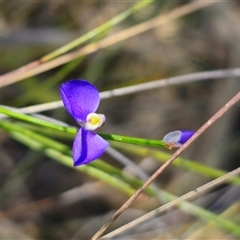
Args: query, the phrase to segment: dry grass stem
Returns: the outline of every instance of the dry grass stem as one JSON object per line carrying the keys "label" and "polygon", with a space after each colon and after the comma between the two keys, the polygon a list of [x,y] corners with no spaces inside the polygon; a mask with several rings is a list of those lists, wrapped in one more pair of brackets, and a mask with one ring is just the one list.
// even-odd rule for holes
{"label": "dry grass stem", "polygon": [[171,156],[153,175],[144,183],[142,187],[137,190],[134,195],[133,195],[117,210],[115,214],[111,217],[107,223],[102,226],[99,230],[92,238],[92,240],[95,240],[99,238],[106,230],[130,205],[144,190],[147,187],[169,166],[186,148],[215,122],[223,115],[235,104],[240,100],[240,92],[239,92],[231,99],[215,114],[200,128],[197,131],[190,139]]}
{"label": "dry grass stem", "polygon": [[200,196],[211,189],[212,188],[217,186],[225,182],[232,177],[239,174],[240,172],[240,168],[238,168],[234,170],[221,177],[218,178],[208,183],[203,185],[195,190],[191,191],[184,195],[160,207],[129,223],[125,225],[102,237],[102,239],[108,238],[112,238],[119,234],[145,222],[158,214],[163,212],[177,205],[183,201],[189,200]]}
{"label": "dry grass stem", "polygon": [[[150,82],[138,84],[131,86],[124,87],[112,90],[104,91],[100,93],[101,99],[108,99],[114,97],[123,96],[134,93],[141,92],[158,88],[170,86],[174,85],[190,83],[190,82],[206,80],[215,79],[219,79],[228,77],[232,78],[233,77],[240,77],[240,68],[236,68],[234,69],[226,69],[210,71],[206,71],[197,73],[193,73],[169,78],[156,80]],[[29,114],[41,112],[55,109],[63,107],[62,101],[56,101],[52,102],[21,108],[18,110],[22,113]]]}

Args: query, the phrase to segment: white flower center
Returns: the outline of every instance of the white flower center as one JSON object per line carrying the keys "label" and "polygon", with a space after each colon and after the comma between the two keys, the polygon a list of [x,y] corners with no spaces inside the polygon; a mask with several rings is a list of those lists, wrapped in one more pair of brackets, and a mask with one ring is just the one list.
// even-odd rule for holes
{"label": "white flower center", "polygon": [[89,113],[87,116],[86,122],[85,122],[82,124],[81,125],[87,130],[95,130],[101,127],[105,121],[106,119],[105,115],[101,114],[93,113]]}

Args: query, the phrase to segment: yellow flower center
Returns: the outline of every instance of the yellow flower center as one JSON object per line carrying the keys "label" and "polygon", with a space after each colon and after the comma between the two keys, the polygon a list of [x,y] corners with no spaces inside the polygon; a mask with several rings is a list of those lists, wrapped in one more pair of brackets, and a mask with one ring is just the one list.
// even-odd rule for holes
{"label": "yellow flower center", "polygon": [[88,120],[91,124],[95,125],[95,124],[99,123],[100,119],[98,115],[97,116],[93,116]]}
{"label": "yellow flower center", "polygon": [[86,129],[91,131],[101,127],[105,121],[106,118],[105,117],[103,114],[91,113],[89,113],[87,117],[86,121],[82,126]]}

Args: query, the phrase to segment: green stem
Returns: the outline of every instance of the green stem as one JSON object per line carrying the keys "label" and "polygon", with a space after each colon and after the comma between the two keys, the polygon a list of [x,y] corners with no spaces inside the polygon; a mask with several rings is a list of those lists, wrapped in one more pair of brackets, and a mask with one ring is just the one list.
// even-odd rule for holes
{"label": "green stem", "polygon": [[[31,148],[42,151],[46,156],[48,156],[62,164],[72,168],[72,160],[70,156],[65,155],[60,151],[66,151],[67,147],[55,141],[30,131],[22,128],[13,123],[2,120],[0,122],[0,126],[11,133],[14,138]],[[183,211],[192,215],[197,216],[208,222],[212,221],[220,227],[225,230],[233,233],[238,236],[240,236],[240,230],[239,226],[235,223],[220,216],[218,216],[206,210],[185,201],[178,204]],[[86,173],[91,176],[95,178],[101,179],[102,181],[106,182],[130,196],[134,193],[134,189],[127,183],[123,180],[121,180],[102,170],[95,168],[91,164],[85,165],[75,169]],[[162,190],[162,195],[170,201],[176,199],[176,197]],[[100,161],[97,162],[100,164]]]}
{"label": "green stem", "polygon": [[[32,131],[24,128],[20,125],[3,120],[0,120],[0,127],[11,133],[11,135],[19,141],[31,148],[35,150],[42,151],[48,156],[69,167],[73,168],[72,160],[71,155],[71,151],[68,146],[65,145],[47,137]],[[103,180],[110,179],[106,174],[111,176],[111,181],[110,185],[112,185],[121,190],[125,188],[124,192],[130,195],[130,188],[132,189],[139,188],[143,184],[141,180],[127,175],[117,168],[110,165],[100,160],[91,162],[87,165],[83,165],[75,169],[79,170],[79,169],[88,174],[95,177]],[[155,194],[154,190],[150,185],[145,191],[146,194],[150,196],[154,196]],[[121,187],[116,179],[118,179],[122,183],[122,187]],[[93,168],[97,169],[96,171],[91,169]],[[89,166],[91,168],[89,171]]]}
{"label": "green stem", "polygon": [[[35,133],[28,130],[19,128],[18,126],[14,126],[14,124],[4,121],[0,121],[0,126],[11,133],[12,136],[19,141],[31,148],[36,150],[41,151],[47,156],[68,167],[73,168],[72,159],[70,156],[71,152],[69,148],[63,144],[57,142]],[[95,178],[97,178],[109,184],[120,190],[129,196],[130,196],[136,191],[129,184],[102,170],[95,168],[91,164],[87,165],[83,165],[75,169],[83,172]],[[98,163],[99,165],[102,163]]]}
{"label": "green stem", "polygon": [[46,121],[41,119],[30,116],[9,108],[4,106],[0,106],[0,113],[2,113],[11,117],[27,122],[35,124],[41,126],[50,128],[64,132],[75,134],[77,133],[77,128],[57,125],[51,122]]}
{"label": "green stem", "polygon": [[99,133],[100,136],[107,140],[109,140],[121,142],[126,143],[139,145],[154,146],[160,147],[169,148],[162,140],[156,140],[140,138],[126,136],[111,134],[107,134]]}
{"label": "green stem", "polygon": [[[172,164],[175,166],[185,169],[189,171],[195,172],[215,179],[225,175],[228,172],[221,170],[217,169],[198,163],[193,161],[178,157]],[[118,149],[127,153],[142,157],[147,157],[151,156],[152,157],[158,161],[165,163],[171,156],[172,155],[158,150],[153,150],[151,149],[138,146],[131,146],[123,144],[115,143],[111,144]],[[235,184],[239,186],[240,186],[240,177],[236,176],[234,176],[227,180],[227,182]]]}
{"label": "green stem", "polygon": [[92,38],[105,31],[106,31],[115,25],[119,23],[135,12],[150,4],[154,0],[142,0],[130,8],[113,18],[102,25],[91,31],[73,41],[54,51],[43,57],[42,57],[41,61],[44,62],[48,61],[72,49],[87,41]]}
{"label": "green stem", "polygon": [[[19,119],[23,121],[32,123],[37,125],[54,129],[59,131],[68,133],[76,135],[77,132],[77,128],[73,127],[69,127],[57,125],[53,123],[37,118],[18,112],[6,107],[2,106],[0,106],[0,113],[2,113],[14,118]],[[162,140],[156,140],[140,138],[126,136],[111,134],[107,134],[99,133],[100,136],[107,140],[116,141],[126,143],[139,145],[154,146],[160,147],[169,148]]]}

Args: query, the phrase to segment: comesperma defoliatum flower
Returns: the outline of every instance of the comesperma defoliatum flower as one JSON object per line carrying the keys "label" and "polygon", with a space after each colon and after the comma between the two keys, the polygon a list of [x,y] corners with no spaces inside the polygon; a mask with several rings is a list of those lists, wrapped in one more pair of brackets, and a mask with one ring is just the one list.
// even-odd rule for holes
{"label": "comesperma defoliatum flower", "polygon": [[193,136],[195,132],[194,131],[184,130],[178,130],[170,132],[163,137],[163,141],[170,147],[168,148],[178,148],[182,146],[185,142]]}
{"label": "comesperma defoliatum flower", "polygon": [[60,93],[62,101],[66,109],[73,118],[78,122],[81,127],[78,132],[74,140],[72,151],[73,155],[74,166],[78,166],[83,164],[87,164],[92,161],[100,157],[104,152],[109,145],[109,143],[97,134],[96,130],[102,126],[106,119],[104,115],[95,113],[98,107],[100,102],[100,98],[99,93],[95,86],[88,82],[84,80],[71,80],[64,83],[60,87]]}

